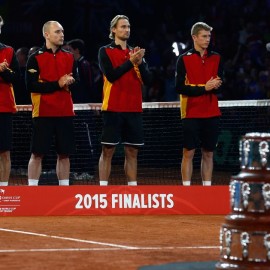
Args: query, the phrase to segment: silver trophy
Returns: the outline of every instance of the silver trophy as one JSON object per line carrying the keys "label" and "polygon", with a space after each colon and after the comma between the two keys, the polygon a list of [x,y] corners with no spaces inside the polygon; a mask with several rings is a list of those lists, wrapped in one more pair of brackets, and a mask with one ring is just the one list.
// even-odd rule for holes
{"label": "silver trophy", "polygon": [[243,202],[244,208],[247,208],[248,207],[248,203],[250,192],[250,187],[248,183],[243,183],[242,188],[242,192]]}
{"label": "silver trophy", "polygon": [[261,157],[261,161],[262,167],[265,167],[267,164],[267,155],[269,152],[269,146],[267,141],[261,141],[259,144],[259,152]]}
{"label": "silver trophy", "polygon": [[229,256],[230,256],[231,250],[232,234],[230,230],[227,230],[225,233],[225,241],[226,255]]}
{"label": "silver trophy", "polygon": [[266,247],[267,253],[267,259],[270,260],[270,234],[266,234],[264,237],[264,246]]}
{"label": "silver trophy", "polygon": [[247,258],[248,256],[248,247],[250,243],[250,237],[248,233],[246,232],[242,232],[240,236],[242,249],[242,254],[243,258]]}
{"label": "silver trophy", "polygon": [[266,210],[269,210],[270,208],[270,184],[268,183],[266,184],[264,184],[262,188],[262,191],[264,199],[265,206]]}

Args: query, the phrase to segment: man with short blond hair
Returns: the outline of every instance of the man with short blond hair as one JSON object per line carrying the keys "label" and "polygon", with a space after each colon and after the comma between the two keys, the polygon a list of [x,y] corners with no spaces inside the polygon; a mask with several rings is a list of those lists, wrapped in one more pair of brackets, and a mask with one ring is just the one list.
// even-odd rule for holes
{"label": "man with short blond hair", "polygon": [[191,179],[193,171],[193,159],[196,147],[200,147],[202,156],[201,161],[201,170],[202,184],[208,186],[212,184],[213,160],[213,154],[218,140],[219,126],[219,118],[221,114],[218,104],[217,92],[221,89],[223,73],[220,54],[208,49],[210,44],[212,27],[203,22],[196,22],[191,29],[191,34],[193,41],[193,48],[179,56],[176,66],[176,80],[175,84],[176,90],[180,95],[180,100],[181,114],[183,129],[183,154],[181,166],[182,180],[183,185],[188,186],[191,184]]}

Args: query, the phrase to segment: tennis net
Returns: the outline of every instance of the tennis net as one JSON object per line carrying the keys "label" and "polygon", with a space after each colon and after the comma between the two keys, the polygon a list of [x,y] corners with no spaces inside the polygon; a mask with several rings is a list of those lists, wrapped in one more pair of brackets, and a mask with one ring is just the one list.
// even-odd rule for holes
{"label": "tennis net", "polygon": [[[182,125],[180,117],[180,102],[154,102],[152,103],[143,103],[143,116],[145,144],[139,152],[138,161],[138,184],[143,185],[177,185],[181,184],[181,176],[180,167],[182,155]],[[219,105],[222,112],[219,141],[214,158],[213,185],[220,185],[229,184],[231,175],[239,173],[239,140],[241,136],[249,132],[270,132],[270,100],[237,100],[235,101],[220,101]],[[76,116],[74,120],[76,140],[76,153],[71,156],[71,184],[78,184],[95,185],[99,184],[98,173],[98,162],[101,151],[100,139],[102,130],[101,104],[74,104]],[[13,146],[11,154],[12,162],[11,185],[27,185],[27,167],[30,156],[30,144],[32,128],[31,105],[20,105],[13,121]],[[55,171],[56,156],[53,143],[49,154],[44,157],[40,185],[54,185],[58,183]],[[124,154],[123,145],[118,145],[112,161],[112,170],[109,184],[126,184],[123,166],[124,162]],[[195,152],[194,163],[194,170],[192,184],[201,184],[200,173],[200,149]]]}

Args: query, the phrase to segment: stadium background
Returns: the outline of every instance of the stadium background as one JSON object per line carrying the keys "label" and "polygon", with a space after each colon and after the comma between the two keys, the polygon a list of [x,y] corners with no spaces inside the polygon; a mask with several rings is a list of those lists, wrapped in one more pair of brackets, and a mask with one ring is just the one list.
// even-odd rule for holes
{"label": "stadium background", "polygon": [[144,101],[173,101],[178,98],[173,91],[172,87],[175,65],[175,55],[172,51],[172,42],[182,42],[188,49],[191,45],[190,30],[193,23],[202,20],[214,27],[212,43],[213,48],[221,53],[224,59],[226,78],[226,90],[220,98],[227,100],[236,99],[256,99],[269,98],[270,94],[269,71],[270,61],[264,45],[270,41],[270,27],[268,17],[270,6],[270,0],[211,0],[205,1],[193,0],[181,2],[173,0],[163,1],[145,0],[134,0],[130,1],[120,0],[111,1],[107,0],[71,0],[67,3],[63,0],[31,0],[27,1],[11,0],[0,0],[0,12],[6,22],[2,31],[1,40],[17,49],[23,46],[29,47],[42,45],[44,41],[41,31],[44,22],[48,20],[58,20],[64,27],[66,41],[76,38],[82,38],[86,43],[88,59],[94,63],[97,59],[97,53],[100,46],[109,43],[108,33],[110,20],[117,14],[124,14],[130,17],[131,25],[131,35],[130,44],[146,48],[146,58],[150,67],[156,75],[155,85],[144,94]]}
{"label": "stadium background", "polygon": [[[82,38],[86,44],[86,56],[93,63],[97,62],[97,53],[99,47],[110,42],[108,37],[110,20],[117,14],[126,14],[131,20],[131,33],[130,44],[146,48],[146,58],[150,68],[155,75],[155,82],[151,87],[143,89],[144,102],[177,102],[178,98],[174,90],[174,78],[176,56],[171,45],[176,41],[181,54],[181,43],[187,49],[191,47],[190,28],[197,21],[204,21],[214,27],[211,47],[223,55],[225,75],[224,91],[219,96],[220,101],[257,100],[264,100],[270,97],[270,54],[264,46],[270,41],[270,27],[268,17],[270,6],[270,1],[264,0],[232,0],[202,1],[194,0],[182,2],[170,0],[161,2],[151,0],[115,1],[102,0],[98,1],[82,0],[72,1],[53,0],[34,1],[0,0],[0,13],[5,21],[0,40],[16,49],[23,47],[41,46],[44,42],[41,30],[45,20],[57,20],[65,27],[65,41],[75,38]],[[149,105],[144,111],[146,146],[140,155],[138,176],[143,180],[140,184],[168,184],[177,183],[180,178],[179,166],[181,157],[181,124],[177,105],[169,109],[158,105],[158,109]],[[215,184],[228,184],[230,175],[239,172],[238,151],[238,141],[241,135],[251,131],[269,132],[269,103],[259,107],[239,102],[240,106],[223,107],[222,134],[215,161]],[[89,184],[97,184],[97,162],[100,151],[99,137],[101,130],[101,121],[99,110],[80,109],[76,110],[78,115],[76,126],[77,134],[77,153],[72,160],[73,179]],[[12,152],[13,174],[16,183],[24,183],[26,176],[26,169],[29,156],[29,143],[31,131],[31,119],[30,112],[21,108],[15,119],[14,147]],[[122,166],[123,160],[122,149],[119,148],[114,158],[113,177],[112,183],[124,183]],[[54,163],[55,157],[53,152],[45,159],[43,177],[47,181],[55,179]],[[199,157],[195,158],[195,168],[199,168]],[[195,171],[195,183],[200,184],[199,177]],[[91,143],[89,139],[90,131]]]}
{"label": "stadium background", "polygon": [[[225,57],[226,91],[220,98],[224,100],[253,99],[269,98],[269,56],[265,49],[265,43],[270,41],[268,14],[269,14],[269,1],[251,0],[184,1],[134,1],[68,1],[22,1],[0,0],[0,14],[4,17],[5,23],[0,40],[11,45],[16,49],[22,46],[42,45],[41,27],[46,20],[55,19],[64,25],[67,40],[77,37],[83,38],[87,43],[89,60],[96,61],[98,47],[108,42],[108,25],[113,15],[122,13],[130,16],[132,27],[131,44],[139,45],[147,49],[147,59],[157,76],[156,87],[144,96],[145,101],[173,101],[176,97],[171,94],[175,57],[172,53],[171,42],[176,41],[190,45],[189,28],[195,21],[203,20],[214,27],[213,46]],[[220,216],[192,216],[168,216],[84,217],[29,217],[9,218],[1,217],[1,269],[50,269],[90,269],[134,269],[144,265],[171,263],[167,266],[160,265],[151,269],[178,269],[179,265],[171,262],[209,261],[213,262],[219,258],[219,243],[218,238],[220,225],[224,218]],[[261,104],[255,101],[253,105],[243,102],[241,107],[236,106],[222,107],[224,114],[223,124],[232,130],[226,133],[228,139],[232,135],[235,143],[231,145],[229,162],[238,171],[238,147],[237,143],[239,135],[251,130],[262,131],[269,130],[269,103]],[[150,139],[158,146],[154,164],[158,169],[157,157],[162,161],[167,160],[172,148],[168,148],[167,137],[179,132],[178,119],[179,108],[157,110],[154,105],[155,110],[146,109],[147,129]],[[31,124],[30,112],[21,107],[21,111],[16,115],[15,130],[15,141],[19,145],[17,159],[13,161],[20,166],[27,161],[25,157]],[[111,243],[135,246],[135,250],[111,249],[105,246],[102,250],[98,244],[91,244],[96,243]],[[86,126],[90,114],[94,114],[98,118],[99,114],[89,110],[80,110],[81,120],[76,124]],[[169,127],[176,130],[172,131],[164,125],[158,130],[155,125],[166,124],[167,117],[172,120]],[[77,240],[76,244],[63,242],[64,237],[68,240]],[[163,173],[167,180],[169,169],[165,167]],[[164,117],[165,122],[160,122],[160,116]],[[226,163],[224,167],[233,172]],[[181,139],[174,136],[174,142]],[[153,121],[152,115],[159,117]],[[217,155],[222,160],[222,152]],[[150,269],[146,266],[139,269]],[[172,150],[174,156],[177,149]],[[150,150],[150,156],[155,154]]]}

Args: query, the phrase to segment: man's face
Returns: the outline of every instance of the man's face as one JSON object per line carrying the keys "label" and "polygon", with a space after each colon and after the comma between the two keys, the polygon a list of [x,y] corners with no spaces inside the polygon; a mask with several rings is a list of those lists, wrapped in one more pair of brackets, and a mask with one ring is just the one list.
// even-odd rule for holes
{"label": "man's face", "polygon": [[115,34],[115,38],[118,39],[125,41],[130,37],[130,25],[128,20],[124,19],[120,19],[117,23],[116,27],[112,29]]}
{"label": "man's face", "polygon": [[45,32],[46,38],[46,40],[50,43],[55,46],[59,46],[63,45],[64,39],[64,30],[62,26],[58,23],[52,23],[49,28],[47,32]]}
{"label": "man's face", "polygon": [[210,31],[202,30],[200,31],[199,31],[197,35],[192,35],[195,47],[203,49],[209,48],[208,47],[210,43],[211,36],[211,32]]}

